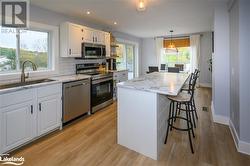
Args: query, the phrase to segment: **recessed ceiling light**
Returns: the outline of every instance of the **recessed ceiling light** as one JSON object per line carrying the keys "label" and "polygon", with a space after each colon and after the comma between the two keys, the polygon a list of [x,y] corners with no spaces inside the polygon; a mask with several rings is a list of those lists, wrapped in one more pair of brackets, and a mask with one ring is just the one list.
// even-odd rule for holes
{"label": "recessed ceiling light", "polygon": [[146,9],[146,4],[145,0],[139,0],[137,6],[137,10],[140,11],[145,11]]}
{"label": "recessed ceiling light", "polygon": [[89,15],[90,15],[90,11],[87,11],[86,14]]}
{"label": "recessed ceiling light", "polygon": [[114,22],[114,25],[117,25],[117,22]]}

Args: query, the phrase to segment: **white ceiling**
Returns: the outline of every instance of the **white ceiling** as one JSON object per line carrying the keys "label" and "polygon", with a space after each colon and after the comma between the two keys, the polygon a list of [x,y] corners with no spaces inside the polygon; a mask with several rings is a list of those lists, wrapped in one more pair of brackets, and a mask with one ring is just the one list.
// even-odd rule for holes
{"label": "white ceiling", "polygon": [[[152,37],[169,35],[169,30],[173,29],[175,35],[209,31],[212,29],[213,21],[213,9],[216,1],[227,1],[225,0],[147,0],[147,9],[143,12],[138,12],[136,9],[136,4],[138,0],[31,0],[31,4],[50,10],[79,18],[86,19],[96,23],[106,25],[115,31],[119,31],[139,37]],[[85,14],[88,9],[92,13],[89,15]],[[115,20],[118,24],[116,25],[112,24]]]}

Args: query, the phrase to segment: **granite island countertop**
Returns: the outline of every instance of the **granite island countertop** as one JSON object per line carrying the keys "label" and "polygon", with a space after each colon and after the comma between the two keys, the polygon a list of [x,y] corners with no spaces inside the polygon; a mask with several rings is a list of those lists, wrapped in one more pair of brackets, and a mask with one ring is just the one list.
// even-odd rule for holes
{"label": "granite island countertop", "polygon": [[177,96],[180,91],[182,87],[188,78],[190,74],[182,73],[175,73],[159,72],[155,72],[153,73],[147,74],[137,78],[124,82],[118,83],[118,87],[128,88],[133,89],[140,90],[157,93],[167,95]]}

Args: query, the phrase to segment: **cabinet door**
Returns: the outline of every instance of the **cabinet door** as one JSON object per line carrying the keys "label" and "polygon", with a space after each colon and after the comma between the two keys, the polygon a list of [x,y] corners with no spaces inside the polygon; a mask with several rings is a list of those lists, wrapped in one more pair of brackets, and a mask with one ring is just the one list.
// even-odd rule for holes
{"label": "cabinet door", "polygon": [[31,127],[35,125],[35,119],[36,115],[32,101],[30,102],[25,102],[21,104],[16,104],[2,109],[1,123],[2,129],[1,128],[2,142],[2,146],[3,152],[9,151],[10,150],[16,147],[29,141],[33,138],[33,133],[32,129],[36,129],[35,128]]}
{"label": "cabinet door", "polygon": [[95,36],[94,34],[95,40],[95,41],[98,45],[99,44],[105,45],[105,33],[101,31],[95,31]]}
{"label": "cabinet door", "polygon": [[89,43],[93,43],[94,41],[94,31],[92,29],[88,28],[84,28],[84,42]]}
{"label": "cabinet door", "polygon": [[52,130],[57,128],[61,125],[60,120],[61,122],[61,95],[54,95],[50,96],[41,98],[38,99],[38,135],[41,135],[46,133]]}
{"label": "cabinet door", "polygon": [[106,57],[110,57],[110,33],[105,33],[105,39],[106,53]]}
{"label": "cabinet door", "polygon": [[82,26],[74,24],[69,24],[69,30],[68,28],[69,34],[69,48],[68,53],[70,57],[81,57],[81,44],[83,41],[83,30]]}

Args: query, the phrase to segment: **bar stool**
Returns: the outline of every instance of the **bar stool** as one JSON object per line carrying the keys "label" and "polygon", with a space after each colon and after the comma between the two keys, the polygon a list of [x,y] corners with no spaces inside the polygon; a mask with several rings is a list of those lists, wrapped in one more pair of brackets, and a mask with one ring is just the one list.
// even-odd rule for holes
{"label": "bar stool", "polygon": [[[169,101],[170,99],[169,116],[167,121],[168,123],[164,145],[165,144],[167,143],[167,141],[169,130],[172,130],[173,128],[180,131],[187,131],[188,133],[191,152],[194,153],[191,136],[191,132],[194,139],[194,137],[195,137],[193,129],[193,124],[191,118],[192,107],[192,103],[194,96],[194,88],[196,83],[197,77],[194,76],[194,78],[192,82],[191,91],[191,93],[190,94],[181,92],[176,96],[168,96]],[[173,122],[177,119],[178,119],[186,121],[187,125],[187,128],[179,128],[173,125],[175,124]],[[183,117],[174,113],[174,104],[176,103],[179,110],[184,111],[185,111],[186,115],[186,117]],[[182,108],[182,105],[185,105],[185,108]]]}
{"label": "bar stool", "polygon": [[[201,72],[197,69],[196,68],[194,73],[191,73],[189,80],[189,83],[184,85],[181,90],[182,91],[188,91],[186,92],[190,94],[191,92],[192,81],[194,78],[195,76],[197,80],[199,77],[199,73]],[[191,106],[193,121],[195,129],[196,127],[196,123],[194,118],[194,114],[193,116],[194,112],[197,120],[198,120],[198,116],[195,103],[194,98],[193,99]],[[178,104],[177,106],[176,112],[177,114]],[[178,113],[179,115],[180,113],[180,109]]]}

